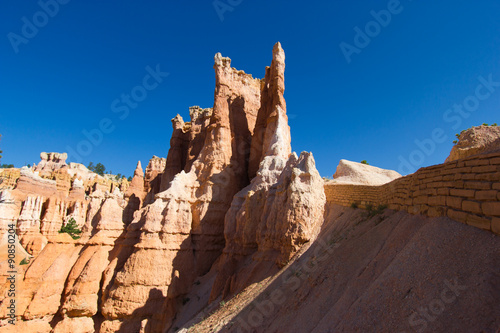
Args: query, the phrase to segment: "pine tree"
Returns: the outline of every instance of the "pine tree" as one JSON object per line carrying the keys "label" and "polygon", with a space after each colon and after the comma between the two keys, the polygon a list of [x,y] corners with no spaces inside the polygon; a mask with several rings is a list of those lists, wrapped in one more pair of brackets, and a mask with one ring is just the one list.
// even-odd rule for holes
{"label": "pine tree", "polygon": [[74,218],[70,218],[66,225],[63,225],[59,231],[59,233],[67,233],[74,239],[79,239],[80,237],[81,236],[77,236],[82,232],[78,227]]}

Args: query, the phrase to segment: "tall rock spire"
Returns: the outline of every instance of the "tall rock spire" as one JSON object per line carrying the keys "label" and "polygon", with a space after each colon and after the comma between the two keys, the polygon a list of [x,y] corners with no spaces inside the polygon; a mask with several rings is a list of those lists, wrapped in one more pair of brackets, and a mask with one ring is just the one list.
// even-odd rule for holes
{"label": "tall rock spire", "polygon": [[252,140],[249,164],[249,178],[252,179],[256,175],[260,163],[265,156],[280,156],[287,159],[291,152],[291,141],[290,130],[286,113],[286,103],[284,97],[285,84],[284,83],[285,61],[285,54],[279,42],[273,47],[273,59],[270,67],[266,67],[266,73],[263,84],[261,95],[261,105],[259,110]]}

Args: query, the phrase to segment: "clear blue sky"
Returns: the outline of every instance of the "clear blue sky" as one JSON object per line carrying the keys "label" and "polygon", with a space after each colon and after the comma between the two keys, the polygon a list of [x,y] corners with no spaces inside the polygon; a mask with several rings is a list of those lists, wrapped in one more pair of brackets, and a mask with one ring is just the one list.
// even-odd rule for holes
{"label": "clear blue sky", "polygon": [[[86,139],[82,132],[98,128],[103,119],[111,120],[114,131],[103,134],[102,142],[80,159],[84,164],[101,162],[115,173],[131,175],[138,159],[145,165],[153,155],[166,157],[172,129],[170,119],[179,113],[187,120],[189,105],[212,107],[214,86],[213,55],[218,52],[231,58],[233,66],[257,77],[263,77],[265,66],[270,65],[273,44],[280,40],[286,53],[286,97],[294,151],[313,151],[320,173],[324,176],[333,174],[340,159],[365,160],[376,166],[402,171],[400,158],[413,162],[414,168],[443,162],[451,149],[454,134],[473,125],[499,122],[500,81],[500,4],[497,0],[469,1],[446,0],[442,1],[402,0],[398,6],[394,1],[325,1],[321,2],[251,0],[221,0],[216,4],[233,3],[230,9],[218,14],[213,1],[92,1],[61,0],[57,14],[52,6],[47,7],[53,17],[43,14],[37,1],[6,0],[0,3],[0,132],[2,136],[0,147],[4,152],[1,163],[12,163],[18,166],[39,161],[39,152],[63,152]],[[118,98],[114,108],[123,107],[120,97],[143,83],[147,66],[156,69],[170,74],[123,118],[124,111],[114,113],[111,104]],[[371,11],[392,10],[390,22],[383,12],[379,18],[384,26],[375,23]],[[447,109],[465,102],[472,111],[460,114]],[[348,63],[340,45],[351,45],[349,51],[358,46]],[[355,26],[373,36],[369,42],[356,35]],[[476,97],[480,76],[495,83],[478,88],[480,99]],[[39,26],[36,36],[29,26],[35,22]],[[142,99],[143,88],[136,88],[135,93]],[[418,148],[415,139],[428,144]],[[148,81],[149,87],[155,86],[154,81]]]}

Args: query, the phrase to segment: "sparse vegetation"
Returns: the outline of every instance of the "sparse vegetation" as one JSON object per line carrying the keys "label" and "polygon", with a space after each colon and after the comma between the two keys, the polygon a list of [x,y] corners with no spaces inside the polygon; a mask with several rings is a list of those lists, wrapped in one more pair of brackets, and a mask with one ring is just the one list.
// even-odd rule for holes
{"label": "sparse vegetation", "polygon": [[97,163],[95,166],[93,162],[90,162],[87,167],[90,171],[95,172],[95,173],[101,175],[102,177],[105,173],[106,168],[105,167],[102,163]]}
{"label": "sparse vegetation", "polygon": [[78,239],[82,236],[77,236],[82,232],[78,227],[74,218],[70,218],[67,224],[62,226],[60,230],[59,229],[59,233],[67,233],[74,239]]}
{"label": "sparse vegetation", "polygon": [[369,165],[369,164],[366,160],[362,160],[360,163],[362,164]]}
{"label": "sparse vegetation", "polygon": [[490,126],[494,126],[494,127],[498,126],[497,123],[494,123]]}
{"label": "sparse vegetation", "polygon": [[27,258],[25,258],[21,260],[20,265],[25,265],[29,264],[29,259]]}
{"label": "sparse vegetation", "polygon": [[127,178],[128,182],[131,182],[132,181],[132,177],[130,176]]}
{"label": "sparse vegetation", "polygon": [[351,208],[356,209],[358,208],[358,203],[357,202],[353,202],[351,205]]}
{"label": "sparse vegetation", "polygon": [[490,126],[486,123],[481,124],[484,126]]}
{"label": "sparse vegetation", "polygon": [[377,215],[383,213],[384,210],[387,209],[387,205],[378,205],[377,208],[373,208],[375,207],[371,204],[367,204],[366,207],[366,209],[368,213],[368,217],[372,217]]}
{"label": "sparse vegetation", "polygon": [[458,140],[454,140],[453,143],[453,144],[457,144],[458,142]]}
{"label": "sparse vegetation", "polygon": [[226,303],[224,300],[219,303],[220,307],[224,307],[226,304]]}
{"label": "sparse vegetation", "polygon": [[14,165],[12,164],[2,164],[1,166],[0,164],[0,168],[14,168]]}

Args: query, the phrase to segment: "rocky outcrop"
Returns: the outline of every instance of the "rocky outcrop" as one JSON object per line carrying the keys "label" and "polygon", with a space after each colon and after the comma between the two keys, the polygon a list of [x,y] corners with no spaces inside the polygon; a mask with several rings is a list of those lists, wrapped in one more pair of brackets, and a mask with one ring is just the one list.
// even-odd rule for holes
{"label": "rocky outcrop", "polygon": [[166,166],[161,181],[161,186],[160,191],[164,191],[170,186],[170,182],[174,179],[175,175],[182,171],[189,172],[194,161],[195,161],[204,145],[206,135],[206,131],[210,121],[213,112],[212,108],[203,109],[198,106],[189,107],[190,119],[192,121],[185,123],[180,115],[172,119],[173,130],[169,152],[167,157]]}
{"label": "rocky outcrop", "polygon": [[46,179],[39,176],[38,172],[34,172],[28,168],[23,167],[20,172],[20,177],[18,180],[15,188],[16,192],[25,197],[25,198],[29,195],[35,193],[46,198],[50,197],[54,197],[58,196],[57,191],[57,182],[53,180]]}
{"label": "rocky outcrop", "polygon": [[500,126],[490,126],[482,125],[477,127],[473,127],[461,132],[458,138],[458,143],[454,145],[446,162],[450,162],[478,154],[500,151]]}
{"label": "rocky outcrop", "polygon": [[94,332],[94,322],[92,317],[98,313],[99,296],[101,288],[101,283],[104,271],[115,258],[119,250],[115,246],[117,240],[123,235],[125,228],[122,218],[125,200],[110,196],[105,199],[98,213],[98,223],[96,227],[96,233],[89,239],[69,273],[65,287],[59,312],[62,316],[55,326],[55,331],[66,332],[82,332],[81,327],[86,327],[84,332]]}
{"label": "rocky outcrop", "polygon": [[154,201],[154,196],[160,192],[161,183],[162,175],[165,169],[166,165],[166,159],[154,156],[149,162],[145,172],[144,181],[145,190],[147,193],[145,200],[145,204],[148,204]]}
{"label": "rocky outcrop", "polygon": [[[28,267],[21,284],[22,292],[18,314],[27,330],[62,332],[91,332],[97,328],[101,332],[127,331],[162,332],[170,327],[183,300],[197,278],[211,272],[217,274],[212,289],[212,300],[236,292],[253,280],[266,277],[293,257],[304,244],[314,239],[319,232],[325,199],[322,180],[316,169],[313,154],[304,152],[299,156],[291,152],[291,142],[284,97],[284,52],[279,43],[273,48],[273,60],[262,81],[231,67],[231,60],[217,53],[214,66],[216,81],[213,109],[190,107],[190,122],[185,123],[179,115],[174,118],[171,148],[166,159],[153,157],[144,173],[140,161],[124,194],[119,190],[123,183],[116,183],[109,177],[90,177],[83,166],[71,165],[60,169],[49,167],[48,160],[42,168],[49,168],[52,173],[40,176],[30,170],[22,174],[12,195],[23,196],[26,208],[21,225],[27,235],[46,237],[46,245]],[[57,231],[72,217],[82,229],[81,238],[76,240]],[[41,194],[34,196],[29,193],[45,185]],[[32,242],[34,248],[43,239]]]}
{"label": "rocky outcrop", "polygon": [[230,60],[217,54],[215,58],[216,85],[214,106],[213,110],[191,109],[191,124],[184,124],[180,117],[174,118],[173,146],[169,152],[162,187],[167,189],[156,195],[156,200],[139,211],[128,227],[119,257],[127,257],[124,261],[110,264],[106,271],[111,273],[116,267],[116,272],[103,293],[102,314],[105,319],[101,326],[101,331],[113,331],[119,328],[132,330],[144,327],[154,332],[169,326],[175,314],[179,297],[188,292],[196,276],[205,274],[220,254],[224,245],[224,216],[235,193],[248,184],[247,169],[249,150],[240,143],[250,143],[260,100],[260,81],[243,72],[230,67]]}
{"label": "rocky outcrop", "polygon": [[402,177],[397,171],[383,169],[365,164],[344,160],[340,160],[339,164],[333,177],[332,183],[345,184],[368,185],[382,185],[390,182],[395,179]]}
{"label": "rocky outcrop", "polygon": [[7,189],[12,189],[16,184],[20,176],[20,169],[15,168],[11,168],[3,169],[5,168],[0,168],[0,189],[4,188]]}
{"label": "rocky outcrop", "polygon": [[[275,136],[280,135],[279,139],[284,142],[288,142],[288,144],[276,146],[276,149],[284,149],[280,154],[288,156],[291,150],[290,145],[291,138],[289,128],[287,130],[275,131],[280,116],[287,126],[286,107],[286,103],[284,99],[284,94],[285,86],[284,82],[285,60],[285,55],[280,43],[277,43],[273,49],[273,59],[271,67],[266,67],[266,72],[263,84],[259,114],[256,120],[254,137],[252,137],[248,177],[253,178],[256,174],[263,158],[269,152],[265,151],[272,145],[271,142],[276,140]],[[270,131],[266,128],[271,124]]]}
{"label": "rocky outcrop", "polygon": [[63,168],[67,168],[69,166],[66,164],[67,154],[65,153],[56,153],[54,152],[50,153],[42,152],[40,155],[41,160],[35,168],[35,171],[38,171],[42,173],[46,173],[50,174],[52,172]]}
{"label": "rocky outcrop", "polygon": [[[271,68],[267,68],[263,86],[262,101],[257,120],[250,157],[249,174],[252,174],[252,163],[260,165],[250,185],[235,195],[230,208],[225,217],[225,231],[226,247],[217,267],[218,273],[212,289],[210,301],[236,293],[251,283],[276,270],[290,259],[303,244],[315,238],[320,229],[325,201],[325,196],[322,186],[323,181],[316,169],[312,154],[303,152],[299,158],[295,153],[291,155],[290,130],[287,121],[284,97],[284,53],[279,43],[273,48],[273,61]],[[255,274],[256,270],[262,273]]]}

